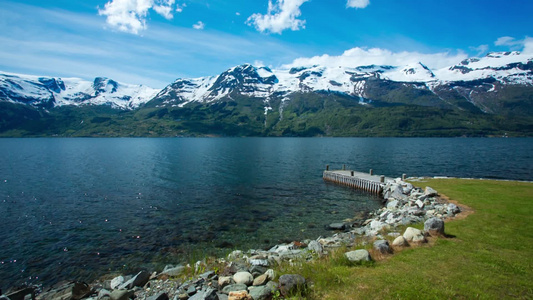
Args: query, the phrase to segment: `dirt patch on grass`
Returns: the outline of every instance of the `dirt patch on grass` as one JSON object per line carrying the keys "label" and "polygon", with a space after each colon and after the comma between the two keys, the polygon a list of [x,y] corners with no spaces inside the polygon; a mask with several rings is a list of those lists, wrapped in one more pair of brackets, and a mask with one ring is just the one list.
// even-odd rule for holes
{"label": "dirt patch on grass", "polygon": [[455,200],[451,200],[448,196],[444,195],[439,196],[443,203],[444,202],[451,203],[457,205],[461,210],[461,212],[453,217],[448,217],[443,221],[448,222],[456,220],[462,220],[469,216],[470,215],[475,213],[474,209]]}

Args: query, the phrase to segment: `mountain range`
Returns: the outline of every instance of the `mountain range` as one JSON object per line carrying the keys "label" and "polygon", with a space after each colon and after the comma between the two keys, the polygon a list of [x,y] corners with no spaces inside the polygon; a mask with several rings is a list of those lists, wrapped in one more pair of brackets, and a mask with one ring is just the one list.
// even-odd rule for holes
{"label": "mountain range", "polygon": [[41,77],[0,72],[0,134],[6,136],[49,136],[173,136],[177,135],[344,136],[394,136],[529,135],[533,135],[533,56],[515,52],[490,53],[483,58],[469,58],[455,65],[439,69],[431,69],[422,63],[402,66],[378,65],[354,66],[326,66],[316,65],[274,69],[246,64],[234,67],[217,76],[188,79],[179,79],[160,90],[138,85],[131,85],[100,77],[91,82],[75,78]]}

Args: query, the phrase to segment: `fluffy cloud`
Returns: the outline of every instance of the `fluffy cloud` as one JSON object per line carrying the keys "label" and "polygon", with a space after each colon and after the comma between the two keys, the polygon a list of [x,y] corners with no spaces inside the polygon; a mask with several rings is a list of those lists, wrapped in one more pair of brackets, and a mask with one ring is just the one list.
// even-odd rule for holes
{"label": "fluffy cloud", "polygon": [[484,44],[477,47],[470,47],[470,50],[476,51],[476,56],[481,56],[487,52],[489,48],[490,47],[486,44]]}
{"label": "fluffy cloud", "polygon": [[533,54],[533,38],[529,37],[526,37],[523,42],[524,47],[522,51],[525,54]]}
{"label": "fluffy cloud", "polygon": [[173,18],[173,6],[176,0],[111,0],[110,2],[106,3],[104,9],[99,9],[99,15],[106,16],[106,21],[108,25],[120,31],[136,34],[147,28],[146,20],[149,10],[152,9],[157,13],[169,20]]}
{"label": "fluffy cloud", "polygon": [[193,25],[193,28],[199,30],[203,30],[205,28],[205,24],[201,21],[198,21],[197,23]]}
{"label": "fluffy cloud", "polygon": [[348,0],[346,6],[352,8],[362,8],[360,9],[367,7],[370,3],[370,1],[368,0]]}
{"label": "fluffy cloud", "polygon": [[274,4],[269,0],[267,14],[263,15],[258,13],[254,14],[247,19],[247,24],[251,26],[253,25],[259,32],[268,32],[281,34],[282,31],[288,29],[295,31],[305,27],[305,20],[297,19],[301,15],[300,6],[310,0],[279,0]]}
{"label": "fluffy cloud", "polygon": [[384,65],[401,66],[409,64],[414,64],[420,62],[432,69],[439,69],[447,66],[456,64],[468,57],[465,53],[461,52],[453,54],[447,52],[427,54],[416,52],[393,52],[389,50],[377,48],[366,49],[357,47],[345,51],[342,55],[336,56],[324,55],[307,58],[299,58],[295,60],[290,64],[282,66],[284,68],[289,68],[297,66],[305,66],[309,67],[315,65],[319,65],[331,67],[336,67],[340,66],[349,67],[353,67],[369,65]]}
{"label": "fluffy cloud", "polygon": [[494,43],[494,45],[499,46],[504,46],[508,47],[512,50],[521,50],[522,53],[529,54],[533,54],[533,38],[526,36],[524,39],[518,40],[513,37],[508,36],[504,36],[497,39]]}
{"label": "fluffy cloud", "polygon": [[497,46],[512,46],[517,45],[521,43],[520,41],[515,40],[515,38],[509,36],[505,36],[497,39],[494,43]]}

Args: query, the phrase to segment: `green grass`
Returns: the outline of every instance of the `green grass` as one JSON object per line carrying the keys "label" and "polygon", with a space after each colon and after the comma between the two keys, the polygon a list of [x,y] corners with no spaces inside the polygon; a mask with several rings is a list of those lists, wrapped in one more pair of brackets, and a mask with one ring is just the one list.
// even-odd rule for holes
{"label": "green grass", "polygon": [[353,266],[345,263],[341,257],[345,250],[333,254],[326,258],[293,266],[281,266],[280,273],[299,273],[312,282],[312,288],[307,297],[311,299],[517,299],[533,299],[533,293],[533,190],[533,183],[478,180],[443,179],[414,183],[422,187],[429,185],[448,197],[472,208],[475,212],[464,219],[446,222],[446,233],[455,237],[437,239],[434,244],[415,248],[408,248],[387,258],[366,266]]}

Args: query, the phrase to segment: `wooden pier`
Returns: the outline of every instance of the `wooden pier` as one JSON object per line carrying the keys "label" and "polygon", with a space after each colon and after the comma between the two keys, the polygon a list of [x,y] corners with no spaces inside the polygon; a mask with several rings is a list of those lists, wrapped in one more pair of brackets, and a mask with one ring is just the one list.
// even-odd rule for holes
{"label": "wooden pier", "polygon": [[345,165],[342,170],[330,170],[328,165],[326,169],[323,173],[323,180],[346,186],[354,188],[363,190],[367,192],[373,193],[378,195],[383,193],[383,188],[387,182],[392,181],[392,178],[388,178],[382,175],[374,175],[372,170],[368,173],[359,172],[351,170],[345,170]]}

